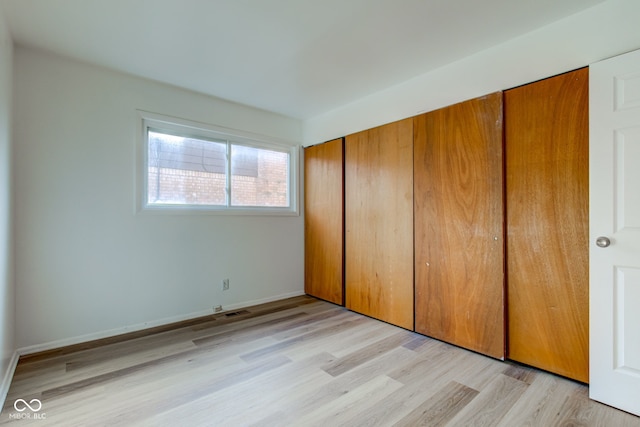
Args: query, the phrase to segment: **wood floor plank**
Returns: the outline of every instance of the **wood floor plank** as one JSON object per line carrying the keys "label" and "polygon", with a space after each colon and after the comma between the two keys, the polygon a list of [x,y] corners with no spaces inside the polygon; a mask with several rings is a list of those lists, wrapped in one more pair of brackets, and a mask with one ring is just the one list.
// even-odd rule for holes
{"label": "wood floor plank", "polygon": [[503,418],[524,392],[528,386],[526,383],[504,375],[499,374],[485,389],[481,390],[479,394],[454,417],[447,425],[456,426],[494,426]]}
{"label": "wood floor plank", "polygon": [[237,384],[255,379],[268,372],[291,362],[288,358],[279,355],[237,369],[211,381],[191,377],[190,382],[174,388],[172,393],[167,393],[159,388],[144,394],[144,399],[133,399],[129,401],[119,400],[121,408],[117,415],[111,418],[110,425],[119,425],[128,426],[138,421],[140,413],[151,414],[179,407],[216,392],[230,388]]}
{"label": "wood floor plank", "polygon": [[335,361],[322,368],[326,372],[335,377],[340,375],[348,371],[393,349],[404,345],[413,340],[413,334],[407,331],[398,331],[397,333],[389,337],[384,338],[361,349]]}
{"label": "wood floor plank", "polygon": [[346,420],[350,419],[353,411],[357,409],[359,405],[373,401],[377,401],[384,400],[385,397],[402,386],[402,384],[386,376],[377,376],[366,383],[319,407],[314,410],[307,413],[295,420],[295,423],[301,426],[345,425]]}
{"label": "wood floor plank", "polygon": [[587,389],[583,387],[576,387],[564,400],[560,411],[558,415],[564,425],[584,426],[589,425],[614,426],[623,426],[629,421],[627,417],[623,416],[622,412],[618,411],[614,413],[608,414],[603,410],[606,406],[589,399]]}
{"label": "wood floor plank", "polygon": [[[175,329],[161,328],[151,333],[137,333],[124,340],[120,337],[48,352],[21,360],[18,365],[0,417],[0,425],[33,426],[178,426],[306,426],[311,425],[360,427],[426,424],[430,425],[555,426],[593,426],[640,427],[640,418],[588,399],[588,386],[516,363],[498,361],[349,311],[340,307],[307,296],[245,308],[230,316],[217,316],[177,325]],[[44,419],[16,419],[16,399],[41,399]]]}
{"label": "wood floor plank", "polygon": [[345,425],[361,425],[371,427],[377,426],[381,427],[388,426],[392,426],[406,416],[423,401],[431,396],[433,392],[430,387],[418,386],[417,383],[412,384],[406,384],[389,395],[382,401],[371,402],[367,405],[363,405],[359,413],[355,414]]}
{"label": "wood floor plank", "polygon": [[[142,344],[136,348],[129,348],[128,352],[123,351],[122,353],[114,354],[112,358],[107,358],[101,355],[100,357],[93,357],[82,360],[70,361],[64,364],[66,372],[83,373],[93,376],[103,373],[107,373],[114,370],[114,368],[125,367],[143,362],[152,362],[162,358],[196,349],[196,347],[192,342],[186,341],[177,341],[179,342],[161,343],[155,343],[151,346]],[[117,367],[114,363],[114,360],[118,361]]]}
{"label": "wood floor plank", "polygon": [[477,353],[466,353],[465,362],[459,366],[453,379],[458,382],[476,390],[484,390],[497,376],[502,375],[509,366],[502,363],[497,364],[493,363],[486,357]]}
{"label": "wood floor plank", "polygon": [[558,423],[559,419],[558,415],[562,409],[564,399],[556,397],[566,396],[573,392],[574,387],[580,387],[580,386],[568,380],[550,375],[538,375],[531,383],[527,389],[516,403],[499,423],[498,426],[506,427],[519,426],[538,426],[542,427],[554,425]]}
{"label": "wood floor plank", "polygon": [[450,420],[475,397],[479,392],[461,384],[454,382],[450,382],[445,387],[414,410],[393,426],[402,427],[429,426],[430,427],[443,426]]}
{"label": "wood floor plank", "polygon": [[[256,315],[250,312],[250,315],[234,317],[228,318],[225,322],[218,320],[216,324],[208,325],[201,325],[191,328],[197,335],[193,339],[205,338],[209,336],[232,332],[247,333],[253,332],[264,328],[268,328],[272,325],[280,322],[302,317],[306,315],[318,314],[315,305],[310,304],[297,308],[291,308],[284,310],[278,310],[272,309],[265,313],[260,313]],[[328,307],[324,306],[324,312]]]}
{"label": "wood floor plank", "polygon": [[310,322],[299,322],[293,325],[289,328],[282,328],[276,331],[274,331],[273,338],[278,341],[283,341],[303,335],[317,330],[321,328],[340,324],[346,321],[352,321],[360,318],[359,316],[340,307],[334,307],[332,311],[309,314]]}
{"label": "wood floor plank", "polygon": [[264,357],[285,349],[311,341],[316,339],[333,335],[351,328],[354,328],[366,322],[366,318],[360,318],[358,319],[352,320],[335,325],[333,325],[309,332],[277,343],[261,349],[240,355],[243,360],[250,361]]}
{"label": "wood floor plank", "polygon": [[[350,391],[361,386],[371,379],[383,375],[396,365],[398,360],[411,359],[415,354],[406,349],[400,347],[334,379],[326,384],[315,387],[308,388],[301,393],[288,397],[279,408],[286,407],[287,411],[278,423],[268,425],[281,426],[288,426],[292,425],[305,414],[315,410],[319,407],[339,398]],[[280,410],[276,409],[265,414],[265,419],[273,419]]]}
{"label": "wood floor plank", "polygon": [[[389,373],[389,376],[405,384],[409,384],[419,377],[423,381],[433,383],[442,377],[441,381],[448,382],[453,379],[452,377],[457,373],[468,359],[467,353],[458,352],[457,348],[438,341],[434,340],[430,346],[420,353],[420,357],[416,358],[411,362],[398,365]],[[438,369],[433,368],[438,365]]]}
{"label": "wood floor plank", "polygon": [[430,339],[426,337],[421,335],[415,334],[414,339],[407,343],[403,345],[404,347],[409,349],[411,350],[415,350],[425,344],[425,343]]}
{"label": "wood floor plank", "polygon": [[363,407],[361,412],[351,420],[348,425],[361,425],[370,427],[377,426],[392,426],[400,422],[407,416],[430,400],[441,393],[442,389],[446,387],[446,383],[440,382],[433,383],[427,380],[410,382],[386,397],[384,401],[380,402],[373,402],[367,407]]}
{"label": "wood floor plank", "polygon": [[294,321],[307,318],[307,314],[303,312],[301,313],[294,313],[287,316],[280,317],[263,322],[258,325],[248,329],[245,328],[221,331],[198,338],[192,340],[193,344],[200,347],[206,346],[217,343],[221,341],[235,340],[237,341],[241,339],[249,341],[256,338],[255,337],[264,335],[264,330],[272,330],[272,326],[286,324],[288,326],[295,324]]}
{"label": "wood floor plank", "polygon": [[[363,348],[372,343],[384,338],[398,333],[398,328],[392,326],[388,328],[382,326],[380,322],[373,319],[368,319],[360,326],[354,329],[350,329],[341,333],[335,335],[324,337],[316,342],[326,350],[338,358],[344,357]],[[286,353],[293,358],[296,353],[305,354],[305,348],[301,348],[300,351]],[[307,347],[306,350],[311,350],[311,347]],[[386,327],[391,325],[383,324]],[[352,313],[358,316],[358,314]]]}
{"label": "wood floor plank", "polygon": [[[263,374],[259,381],[250,381],[239,383],[227,389],[208,394],[185,404],[156,414],[146,425],[180,425],[186,419],[198,425],[219,425],[223,422],[228,425],[246,425],[263,417],[268,408],[277,407],[279,401],[286,400],[290,393],[297,394],[311,384],[318,386],[329,381],[331,377],[317,368],[334,357],[326,353],[319,353],[308,359],[284,365]],[[278,388],[273,386],[279,384]]]}
{"label": "wood floor plank", "polygon": [[537,375],[536,370],[532,368],[524,366],[520,366],[513,364],[508,367],[503,373],[503,374],[524,382],[530,385],[536,379]]}

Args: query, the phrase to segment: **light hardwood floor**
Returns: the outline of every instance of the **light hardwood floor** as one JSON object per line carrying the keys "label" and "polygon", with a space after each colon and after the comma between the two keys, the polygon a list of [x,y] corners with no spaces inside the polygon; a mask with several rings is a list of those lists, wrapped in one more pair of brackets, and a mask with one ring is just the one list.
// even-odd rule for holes
{"label": "light hardwood floor", "polygon": [[[587,386],[534,369],[485,357],[390,325],[309,297],[299,297],[249,308],[232,315],[221,314],[183,324],[178,328],[159,328],[152,332],[130,334],[124,342],[119,338],[54,351],[20,359],[0,420],[0,424],[47,426],[337,426],[613,426],[640,426],[640,418],[589,400]],[[41,409],[34,413],[19,400],[15,409],[17,399],[41,401]]]}

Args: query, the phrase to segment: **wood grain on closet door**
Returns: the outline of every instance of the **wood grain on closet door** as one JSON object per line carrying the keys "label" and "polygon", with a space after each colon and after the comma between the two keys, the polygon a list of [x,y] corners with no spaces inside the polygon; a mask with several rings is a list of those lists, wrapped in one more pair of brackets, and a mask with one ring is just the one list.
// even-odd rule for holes
{"label": "wood grain on closet door", "polygon": [[346,308],[412,330],[414,325],[413,258],[413,119],[406,119],[401,121],[347,136],[345,143],[345,194],[346,256],[345,268]]}
{"label": "wood grain on closet door", "polygon": [[414,142],[415,220],[416,328],[417,332],[498,358],[505,358],[504,298],[504,245],[502,92],[490,95],[451,106],[416,117]]}
{"label": "wood grain on closet door", "polygon": [[507,220],[509,358],[584,382],[588,382],[588,187],[588,144],[588,69],[585,68],[513,89],[505,92]]}
{"label": "wood grain on closet door", "polygon": [[343,248],[344,244],[343,213],[343,142],[341,138],[304,149],[305,226],[305,293],[338,304],[343,304],[344,293],[343,288]]}

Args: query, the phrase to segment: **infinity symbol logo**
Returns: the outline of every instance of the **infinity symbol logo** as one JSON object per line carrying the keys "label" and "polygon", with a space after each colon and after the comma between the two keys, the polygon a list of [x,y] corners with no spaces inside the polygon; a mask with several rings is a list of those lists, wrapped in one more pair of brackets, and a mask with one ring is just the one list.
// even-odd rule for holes
{"label": "infinity symbol logo", "polygon": [[19,412],[23,412],[28,408],[33,412],[37,412],[41,410],[42,406],[41,401],[37,399],[33,399],[28,403],[23,399],[17,399],[14,403],[14,409]]}

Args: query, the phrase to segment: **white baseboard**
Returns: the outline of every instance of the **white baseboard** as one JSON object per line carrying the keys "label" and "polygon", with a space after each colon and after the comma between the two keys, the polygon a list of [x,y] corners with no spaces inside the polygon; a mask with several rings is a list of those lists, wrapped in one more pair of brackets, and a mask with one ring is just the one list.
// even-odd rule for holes
{"label": "white baseboard", "polygon": [[0,408],[4,407],[4,406],[11,383],[20,357],[20,353],[16,350],[13,354],[10,360],[6,370],[2,378],[2,382],[0,385]]}
{"label": "white baseboard", "polygon": [[[31,354],[83,343],[95,340],[107,338],[127,333],[139,331],[178,322],[206,316],[213,314],[211,310],[206,310],[183,315],[166,318],[99,332],[84,335],[20,348],[16,352],[18,356]],[[288,298],[304,295],[303,290],[261,299],[242,302],[240,303],[223,306],[221,313]]]}
{"label": "white baseboard", "polygon": [[297,291],[272,297],[244,302],[237,304],[232,304],[227,306],[223,306],[223,312],[231,311],[253,306],[266,303],[280,300],[294,297],[304,295],[304,291]]}

